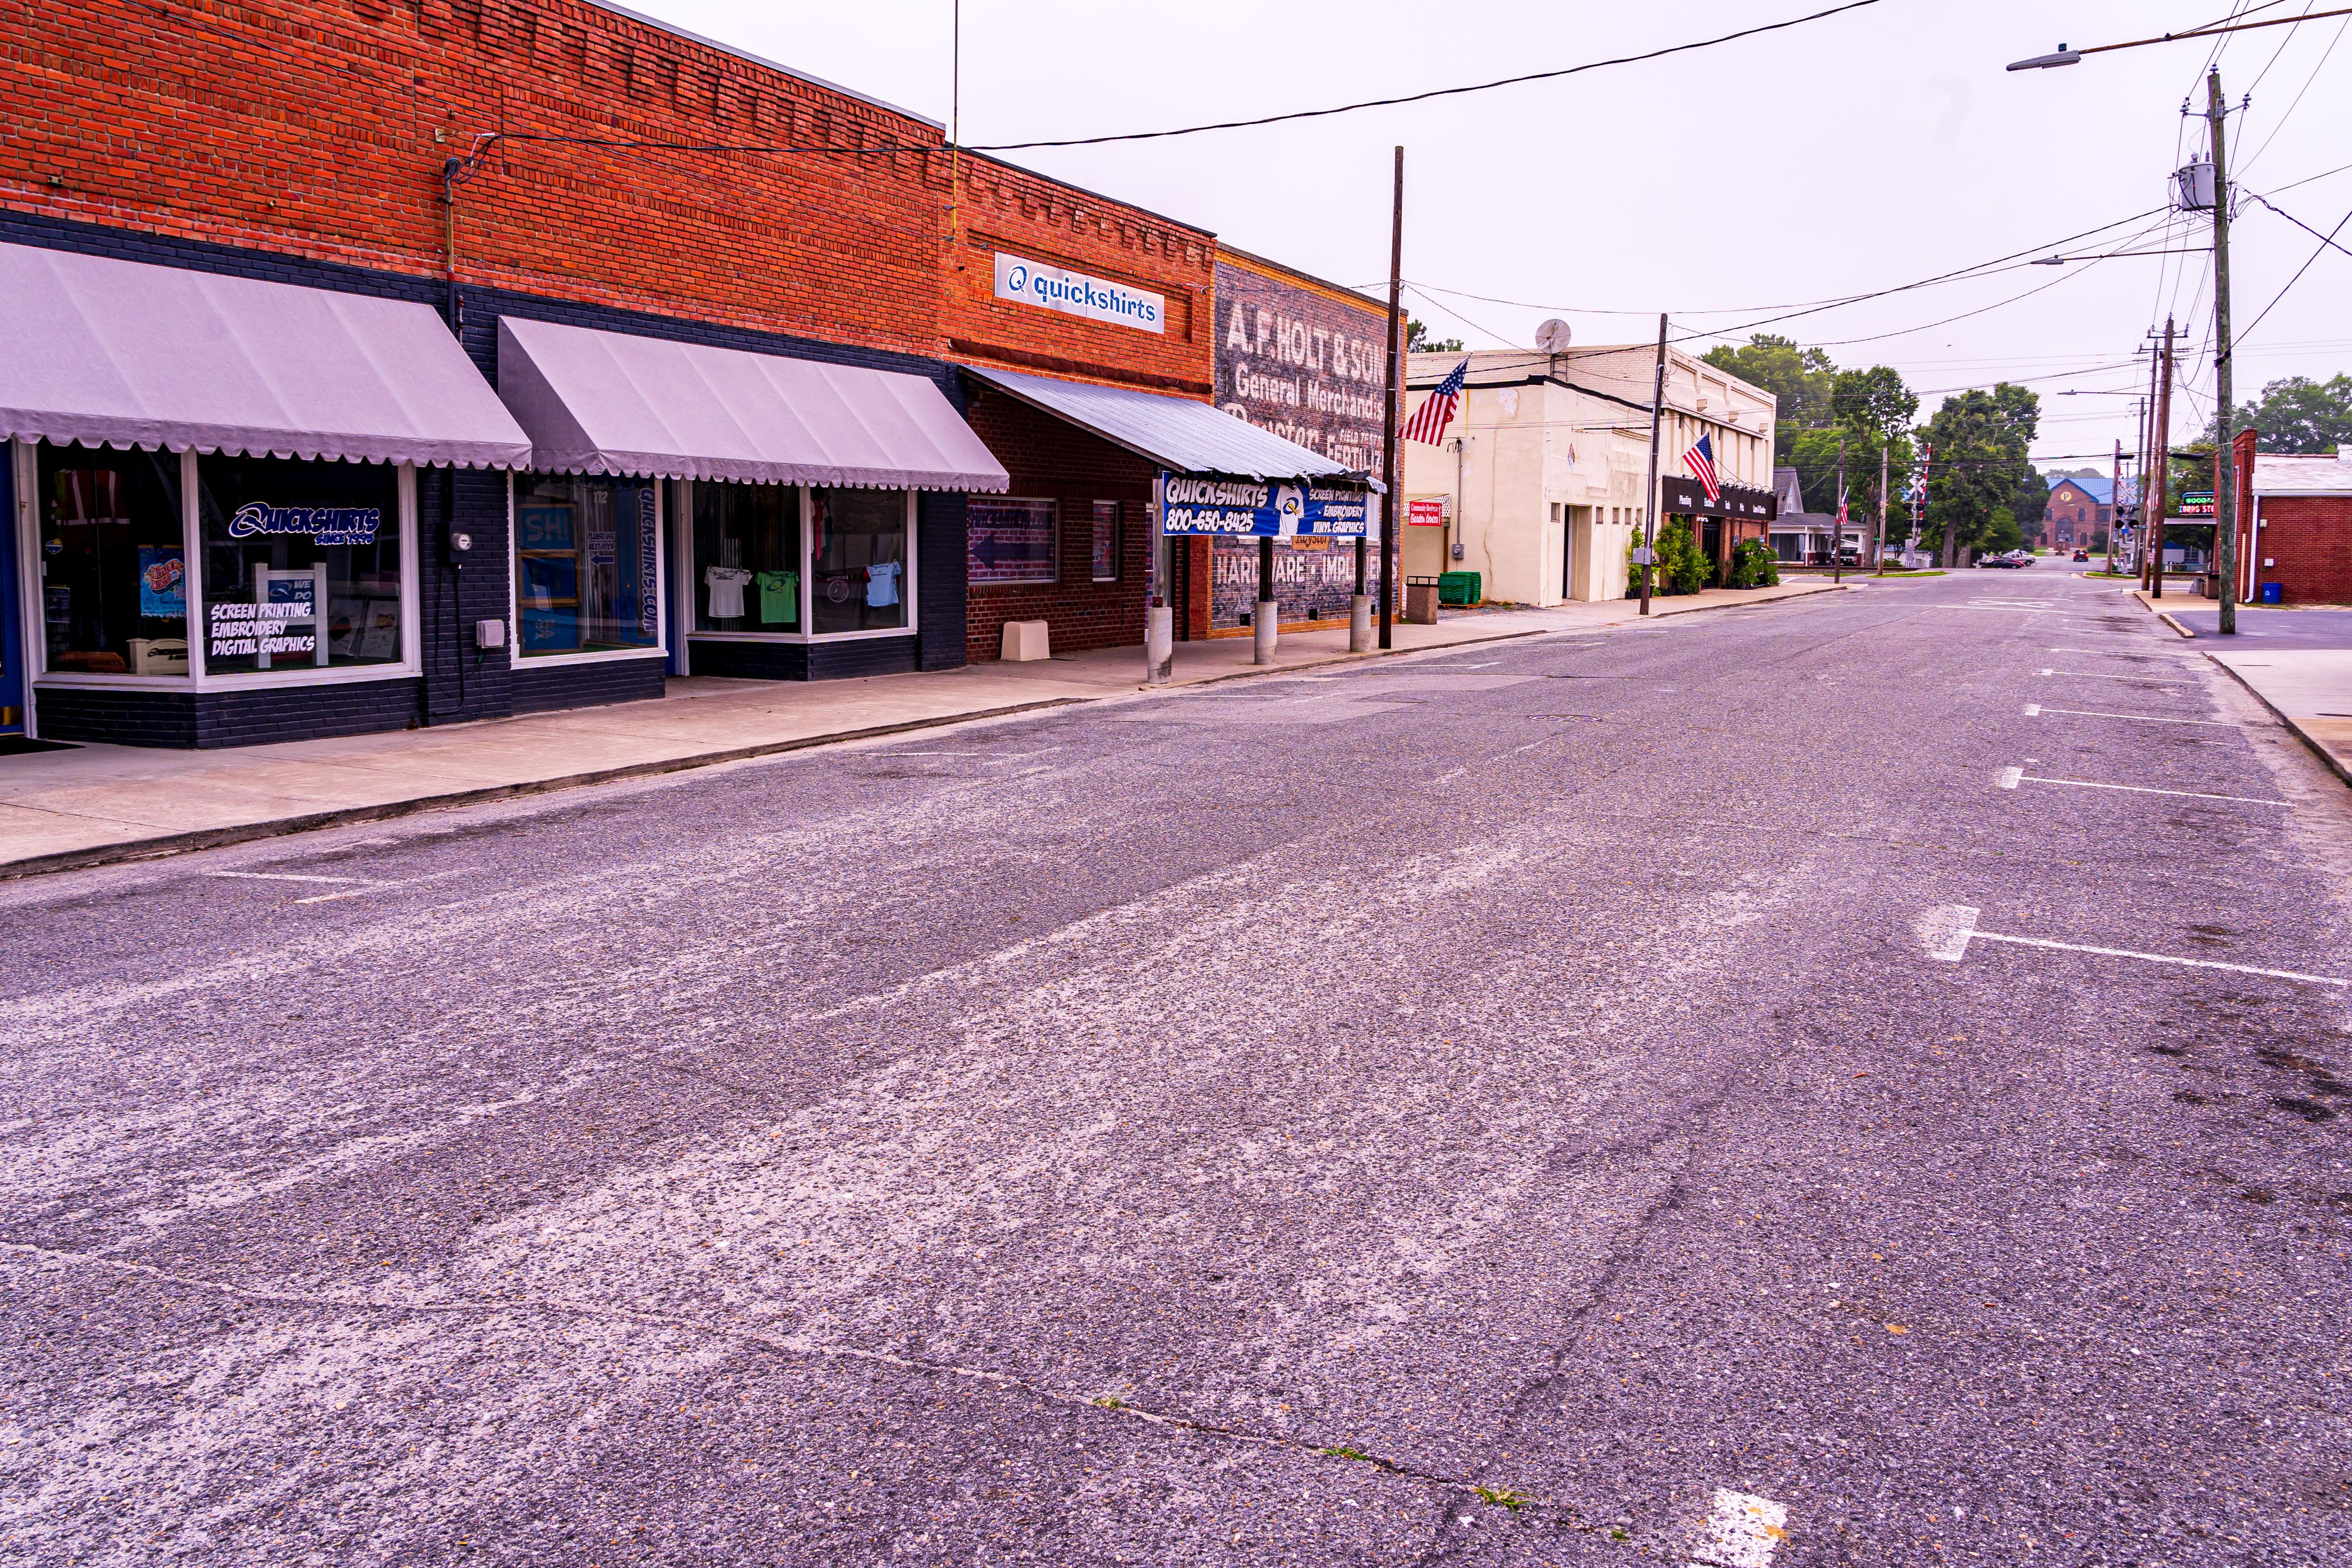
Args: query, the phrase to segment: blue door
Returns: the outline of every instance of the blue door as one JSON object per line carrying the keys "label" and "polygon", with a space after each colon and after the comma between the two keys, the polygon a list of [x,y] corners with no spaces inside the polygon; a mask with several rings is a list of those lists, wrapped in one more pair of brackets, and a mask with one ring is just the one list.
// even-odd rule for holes
{"label": "blue door", "polygon": [[7,443],[0,443],[0,737],[25,733],[28,652],[24,634],[20,586],[16,511],[13,491],[14,475],[13,450]]}

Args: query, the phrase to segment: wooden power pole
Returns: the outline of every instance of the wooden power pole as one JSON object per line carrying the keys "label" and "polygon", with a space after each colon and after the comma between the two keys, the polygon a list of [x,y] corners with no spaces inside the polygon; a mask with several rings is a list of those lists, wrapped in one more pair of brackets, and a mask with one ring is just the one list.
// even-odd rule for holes
{"label": "wooden power pole", "polygon": [[1401,144],[1394,149],[1394,173],[1382,472],[1385,489],[1381,505],[1379,626],[1378,645],[1383,651],[1392,647],[1391,611],[1394,599],[1393,580],[1396,536],[1401,355],[1402,336],[1401,287],[1402,222],[1404,151]]}

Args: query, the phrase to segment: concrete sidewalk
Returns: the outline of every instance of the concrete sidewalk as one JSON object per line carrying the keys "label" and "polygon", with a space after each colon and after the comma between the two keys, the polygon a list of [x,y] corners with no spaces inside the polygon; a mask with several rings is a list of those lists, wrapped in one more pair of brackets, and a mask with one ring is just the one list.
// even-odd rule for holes
{"label": "concrete sidewalk", "polygon": [[2204,647],[2207,655],[2249,689],[2344,779],[2352,785],[2352,646],[2326,649],[2260,647],[2223,651]]}
{"label": "concrete sidewalk", "polygon": [[2131,596],[2243,685],[2348,784],[2352,784],[2352,610],[2332,606],[2304,608],[2238,607],[2236,637],[2224,640],[2218,632],[2219,606],[2192,595],[2151,599],[2147,591],[2136,590]]}
{"label": "concrete sidewalk", "polygon": [[[163,854],[350,821],[665,772],[824,744],[1144,692],[1139,646],[1015,664],[991,663],[944,672],[811,683],[705,678],[672,680],[665,699],[562,711],[437,728],[209,751],[184,751],[91,745],[0,758],[0,878]],[[1454,613],[1434,626],[1396,625],[1395,652],[1409,653],[1542,633],[1597,630],[1640,618],[1634,602],[1622,600],[1528,611]],[[1255,665],[1248,636],[1177,644],[1176,687],[1267,673]],[[1654,618],[1834,591],[1826,581],[1751,591],[1717,591],[1654,601]],[[1349,655],[1345,629],[1285,633],[1273,672],[1379,655]]]}

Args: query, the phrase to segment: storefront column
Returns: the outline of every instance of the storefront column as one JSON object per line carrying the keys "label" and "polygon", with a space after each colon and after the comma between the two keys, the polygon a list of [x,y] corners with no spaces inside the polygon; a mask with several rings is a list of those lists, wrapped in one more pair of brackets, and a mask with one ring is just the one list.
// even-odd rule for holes
{"label": "storefront column", "polygon": [[1262,665],[1274,664],[1278,630],[1279,610],[1274,581],[1274,538],[1262,536],[1258,541],[1258,589],[1253,621],[1255,650],[1254,662]]}
{"label": "storefront column", "polygon": [[1360,534],[1354,541],[1354,591],[1350,602],[1349,653],[1369,652],[1372,645],[1371,609],[1372,601],[1367,591],[1368,553],[1366,538]]}

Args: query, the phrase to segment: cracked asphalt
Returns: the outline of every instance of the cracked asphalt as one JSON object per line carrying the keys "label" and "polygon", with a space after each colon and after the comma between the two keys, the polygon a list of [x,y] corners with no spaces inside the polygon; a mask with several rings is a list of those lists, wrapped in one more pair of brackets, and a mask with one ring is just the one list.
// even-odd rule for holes
{"label": "cracked asphalt", "polygon": [[[0,887],[0,1561],[45,1564],[1256,1563],[2340,1564],[2352,1560],[2352,1459],[2344,1427],[2352,998],[2352,798],[2242,693],[2113,586],[2052,573],[1976,573],[1196,689]],[[1723,1490],[1786,1507],[1742,1561],[1704,1531]],[[1966,952],[1936,959],[1924,915],[1969,910]]]}

